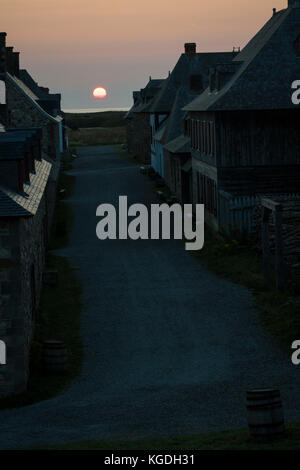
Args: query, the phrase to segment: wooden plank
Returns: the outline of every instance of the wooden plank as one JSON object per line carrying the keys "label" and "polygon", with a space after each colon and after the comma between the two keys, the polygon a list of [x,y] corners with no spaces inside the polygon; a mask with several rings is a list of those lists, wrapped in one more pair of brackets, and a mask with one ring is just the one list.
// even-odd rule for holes
{"label": "wooden plank", "polygon": [[268,285],[272,284],[271,283],[270,260],[270,256],[269,233],[269,224],[270,210],[267,208],[263,208],[263,212],[262,233],[262,241],[263,257],[264,279],[265,283]]}
{"label": "wooden plank", "polygon": [[282,218],[281,207],[280,205],[276,207],[275,220],[275,233],[276,239],[275,237],[276,251],[275,263],[276,279],[276,285],[277,289],[282,290],[284,283],[283,260],[283,255],[282,232]]}

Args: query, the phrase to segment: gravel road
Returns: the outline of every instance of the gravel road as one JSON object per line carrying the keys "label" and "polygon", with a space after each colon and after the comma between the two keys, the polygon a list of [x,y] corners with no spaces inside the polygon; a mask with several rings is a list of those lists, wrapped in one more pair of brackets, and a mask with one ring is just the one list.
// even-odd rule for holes
{"label": "gravel road", "polygon": [[58,397],[25,408],[0,411],[0,445],[1,449],[90,438],[134,439],[148,436],[183,434],[246,427],[245,390],[254,387],[279,387],[283,397],[286,420],[300,420],[300,406],[297,400],[300,388],[300,372],[260,328],[257,313],[252,307],[252,295],[247,289],[219,278],[208,272],[186,251],[181,241],[111,240],[101,241],[96,238],[96,207],[103,202],[117,204],[119,195],[128,195],[129,204],[136,202],[148,204],[156,200],[148,178],[139,173],[139,168],[119,156],[111,146],[81,148],[71,173],[77,177],[73,195],[66,203],[73,207],[75,218],[69,247],[57,253],[68,257],[83,285],[82,335],[85,355],[82,374]]}

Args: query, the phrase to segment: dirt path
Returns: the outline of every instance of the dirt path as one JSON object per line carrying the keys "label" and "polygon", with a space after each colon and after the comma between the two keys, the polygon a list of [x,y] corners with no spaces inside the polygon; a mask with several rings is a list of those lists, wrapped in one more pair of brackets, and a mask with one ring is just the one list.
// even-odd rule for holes
{"label": "dirt path", "polygon": [[74,208],[75,218],[69,247],[59,252],[69,259],[83,283],[82,333],[85,350],[83,374],[59,397],[23,409],[0,411],[0,447],[5,448],[92,438],[137,438],[152,435],[169,435],[246,427],[245,404],[245,390],[250,387],[280,387],[284,401],[286,417],[290,420],[300,419],[300,407],[297,400],[300,387],[300,377],[298,371],[261,330],[258,324],[257,313],[251,308],[252,297],[248,290],[218,278],[208,272],[184,249],[184,245],[177,241],[99,241],[96,237],[96,207],[102,202],[111,202],[117,205],[119,195],[128,195],[129,202],[150,203],[156,199],[147,178],[141,175],[137,167],[120,158],[112,147],[82,148],[71,172],[77,176],[74,194],[68,202]]}

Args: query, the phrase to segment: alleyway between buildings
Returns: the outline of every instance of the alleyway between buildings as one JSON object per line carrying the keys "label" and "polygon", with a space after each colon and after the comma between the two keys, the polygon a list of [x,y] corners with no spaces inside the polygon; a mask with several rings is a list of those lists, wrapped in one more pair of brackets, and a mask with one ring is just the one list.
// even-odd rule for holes
{"label": "alleyway between buildings", "polygon": [[171,435],[246,427],[245,392],[248,388],[263,387],[277,387],[281,390],[287,421],[300,420],[300,407],[299,400],[300,380],[299,371],[260,328],[258,314],[252,307],[252,295],[247,289],[219,278],[206,271],[196,259],[184,250],[182,241],[166,241],[98,240],[96,236],[96,207],[103,202],[113,203],[117,208],[119,195],[128,195],[128,204],[157,202],[149,180],[139,173],[139,168],[118,155],[112,146],[81,148],[71,173],[77,177],[73,195],[66,203],[73,207],[75,218],[69,246],[58,253],[69,259],[83,285],[82,337],[84,346],[84,361],[82,373],[64,393],[57,397],[28,407],[0,412],[0,448],[8,448],[94,438],[136,438],[158,435]]}

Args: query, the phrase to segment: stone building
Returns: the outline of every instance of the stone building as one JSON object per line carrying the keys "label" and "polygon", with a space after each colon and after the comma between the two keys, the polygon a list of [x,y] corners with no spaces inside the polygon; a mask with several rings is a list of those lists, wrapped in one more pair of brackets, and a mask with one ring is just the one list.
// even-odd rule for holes
{"label": "stone building", "polygon": [[7,364],[0,367],[0,395],[19,393],[26,389],[28,378],[30,345],[33,337],[37,308],[40,297],[48,235],[53,214],[56,196],[56,189],[62,153],[66,148],[66,143],[59,94],[50,94],[48,89],[41,87],[34,81],[26,70],[19,70],[19,53],[13,51],[12,47],[6,47],[6,33],[0,33],[0,80],[5,88],[5,95],[0,107],[0,284],[0,339],[5,342],[7,350]]}
{"label": "stone building", "polygon": [[153,79],[150,77],[149,81],[145,88],[141,89],[140,92],[133,92],[134,104],[133,106],[126,115],[127,123],[127,135],[129,136],[128,145],[130,150],[135,158],[142,163],[149,164],[151,159],[151,154],[150,150],[152,137],[151,132],[149,109],[154,98],[159,91],[164,80],[162,79]]}
{"label": "stone building", "polygon": [[211,69],[208,86],[202,94],[183,109],[189,113],[186,129],[191,142],[192,152],[193,184],[194,202],[204,203],[206,221],[213,229],[228,228],[235,224],[242,230],[252,231],[253,219],[253,208],[258,198],[265,194],[277,195],[285,193],[293,194],[300,192],[300,153],[299,108],[292,103],[292,83],[299,78],[300,42],[300,3],[289,1],[288,8],[278,11],[274,10],[271,18],[230,63],[220,64]]}
{"label": "stone building", "polygon": [[0,132],[0,339],[5,342],[7,349],[7,365],[1,365],[0,372],[0,394],[18,393],[25,390],[28,378],[29,351],[34,329],[35,317],[40,295],[48,231],[47,192],[47,186],[51,170],[51,164],[42,158],[39,131],[34,129],[24,132]]}
{"label": "stone building", "polygon": [[38,85],[29,74],[27,70],[20,69],[19,60],[19,52],[14,52],[12,47],[6,47],[6,32],[0,33],[0,48],[1,52],[0,61],[0,79],[5,85],[5,104],[0,105],[1,111],[2,121],[8,128],[21,128],[25,129],[33,127],[38,127],[42,129],[42,139],[41,141],[43,158],[51,164],[51,172],[48,190],[50,219],[53,213],[56,194],[56,189],[62,155],[67,147],[67,142],[65,133],[64,118],[60,103],[62,95],[49,93],[49,89]]}

